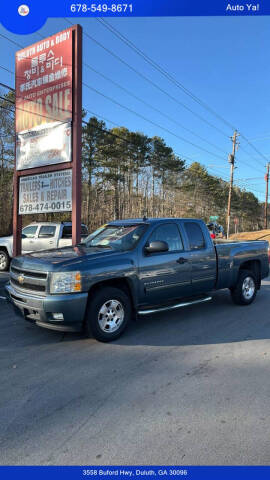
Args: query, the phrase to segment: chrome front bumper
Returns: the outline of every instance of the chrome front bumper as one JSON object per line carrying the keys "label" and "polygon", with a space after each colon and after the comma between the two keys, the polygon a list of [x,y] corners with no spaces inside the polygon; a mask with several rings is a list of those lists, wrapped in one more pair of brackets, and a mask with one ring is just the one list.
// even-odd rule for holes
{"label": "chrome front bumper", "polygon": [[[82,327],[84,320],[88,296],[88,293],[81,293],[61,295],[57,295],[37,296],[19,292],[12,286],[9,283],[5,288],[7,298],[15,309],[15,312],[21,314],[25,319],[33,322],[42,327],[60,331],[80,331]],[[64,318],[61,320],[55,320],[52,315],[54,313],[62,313]]]}

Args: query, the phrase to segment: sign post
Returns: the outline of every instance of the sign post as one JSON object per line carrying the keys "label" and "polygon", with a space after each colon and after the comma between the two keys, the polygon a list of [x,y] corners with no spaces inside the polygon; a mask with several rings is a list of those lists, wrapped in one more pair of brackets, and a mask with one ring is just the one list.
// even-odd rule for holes
{"label": "sign post", "polygon": [[13,256],[21,254],[21,239],[22,215],[26,214],[68,211],[72,211],[72,244],[80,242],[81,234],[81,134],[82,110],[82,29],[79,24],[74,26],[23,49],[16,53],[16,105],[15,114],[16,136],[14,178],[13,233]]}
{"label": "sign post", "polygon": [[80,242],[81,236],[81,138],[82,134],[81,130],[82,126],[82,29],[78,24],[73,30],[73,62],[74,66],[73,101],[73,167],[72,192],[72,201],[75,208],[72,209],[72,244],[74,245]]}

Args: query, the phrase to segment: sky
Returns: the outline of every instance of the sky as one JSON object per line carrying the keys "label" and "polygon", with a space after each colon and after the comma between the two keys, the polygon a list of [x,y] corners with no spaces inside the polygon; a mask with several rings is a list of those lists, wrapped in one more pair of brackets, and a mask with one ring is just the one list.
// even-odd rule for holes
{"label": "sky", "polygon": [[[100,119],[105,119],[107,127],[124,126],[134,131],[140,131],[150,136],[159,135],[188,164],[197,161],[205,165],[210,173],[228,180],[230,167],[227,157],[232,148],[231,138],[235,127],[241,134],[238,139],[240,143],[236,156],[235,180],[238,185],[253,192],[262,202],[265,197],[265,185],[264,176],[267,162],[270,158],[270,60],[269,38],[270,17],[191,17],[111,18],[105,20],[170,74],[186,89],[202,101],[226,122],[212,114],[183,90],[172,83],[94,18],[78,20],[85,34],[83,38],[83,63],[83,82],[89,87],[83,86],[83,106]],[[14,35],[0,25],[0,46],[1,55],[0,66],[15,70],[15,52],[18,48],[1,34],[18,43],[24,47],[40,40],[40,35],[46,37],[70,26],[66,19],[48,19],[42,29],[32,35]],[[0,81],[14,87],[14,76],[0,68]],[[108,49],[133,68],[130,68],[106,50]],[[146,76],[150,81],[143,79],[140,74]],[[94,40],[102,44],[105,49],[98,45]],[[100,94],[87,87],[97,89]],[[118,83],[121,89],[111,81]]]}

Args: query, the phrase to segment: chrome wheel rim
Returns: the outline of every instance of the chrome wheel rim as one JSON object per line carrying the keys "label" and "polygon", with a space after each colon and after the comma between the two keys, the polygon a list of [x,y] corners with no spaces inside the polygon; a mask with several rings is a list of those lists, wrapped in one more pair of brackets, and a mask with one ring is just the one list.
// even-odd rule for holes
{"label": "chrome wheel rim", "polygon": [[255,290],[255,283],[252,277],[246,277],[244,281],[243,280],[242,291],[243,297],[247,300],[251,299],[253,297]]}
{"label": "chrome wheel rim", "polygon": [[98,322],[100,327],[103,332],[108,333],[112,333],[118,330],[122,324],[124,320],[124,308],[121,302],[117,300],[113,299],[105,302],[100,309],[98,313]]}
{"label": "chrome wheel rim", "polygon": [[4,270],[5,269],[7,264],[6,257],[2,252],[0,255],[0,270]]}

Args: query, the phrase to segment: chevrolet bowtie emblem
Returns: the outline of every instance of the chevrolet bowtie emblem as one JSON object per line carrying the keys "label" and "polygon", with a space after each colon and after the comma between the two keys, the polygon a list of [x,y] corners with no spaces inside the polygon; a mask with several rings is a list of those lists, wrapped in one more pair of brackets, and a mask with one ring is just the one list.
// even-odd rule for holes
{"label": "chevrolet bowtie emblem", "polygon": [[24,278],[25,278],[23,274],[22,274],[18,276],[18,282],[21,284],[25,283],[24,282]]}

